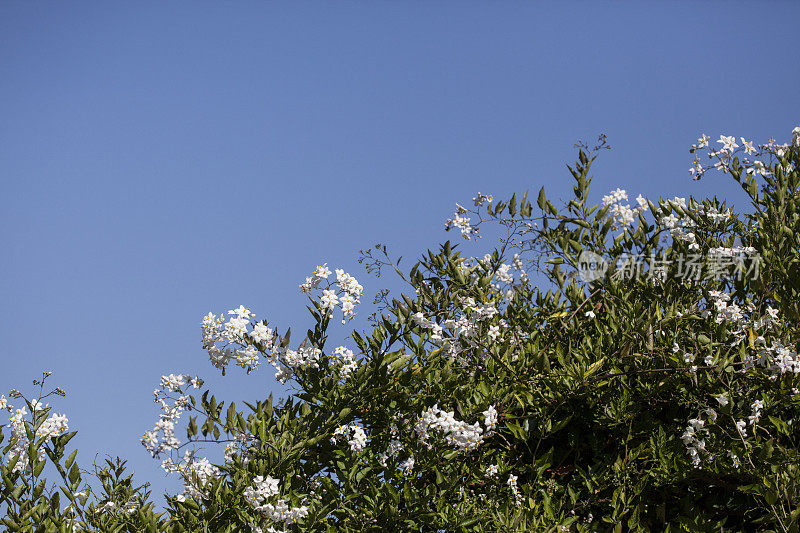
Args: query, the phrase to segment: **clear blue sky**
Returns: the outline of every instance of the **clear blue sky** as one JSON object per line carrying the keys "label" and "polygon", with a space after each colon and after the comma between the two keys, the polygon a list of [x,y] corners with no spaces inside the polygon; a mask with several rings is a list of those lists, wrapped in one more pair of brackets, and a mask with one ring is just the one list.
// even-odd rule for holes
{"label": "clear blue sky", "polygon": [[138,441],[158,415],[150,394],[163,373],[201,374],[221,399],[254,399],[278,390],[268,366],[249,376],[235,369],[222,379],[200,348],[200,317],[244,304],[278,325],[303,331],[309,324],[298,285],[318,263],[344,267],[363,282],[367,303],[384,282],[367,276],[356,262],[358,249],[383,241],[397,253],[411,258],[451,236],[441,230],[456,202],[468,202],[477,191],[503,196],[546,185],[552,197],[565,197],[571,186],[564,164],[573,160],[573,143],[606,132],[614,148],[596,164],[595,197],[617,187],[651,196],[720,194],[740,201],[739,191],[719,175],[691,182],[687,148],[701,132],[783,140],[800,121],[800,49],[797,45],[798,2],[484,2],[113,2],[0,2],[0,280],[1,392],[25,387],[45,369],[70,394],[56,406],[68,415],[85,463],[103,452],[127,457],[142,481],[153,480],[156,492],[176,484],[168,482]]}

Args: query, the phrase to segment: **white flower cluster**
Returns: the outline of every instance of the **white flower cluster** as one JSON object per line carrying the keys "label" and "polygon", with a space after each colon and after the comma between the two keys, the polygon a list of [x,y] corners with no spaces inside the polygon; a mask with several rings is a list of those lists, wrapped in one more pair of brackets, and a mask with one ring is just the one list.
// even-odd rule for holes
{"label": "white flower cluster", "polygon": [[[468,452],[477,449],[484,440],[484,430],[478,421],[471,425],[455,419],[453,411],[444,411],[438,408],[438,404],[423,411],[416,422],[415,430],[421,443],[426,443],[430,437],[430,430],[437,430],[444,434],[447,444],[455,446],[462,452]],[[483,412],[485,417],[487,437],[496,426],[497,413],[493,406]]]}
{"label": "white flower cluster", "polygon": [[401,465],[404,475],[410,476],[413,471],[415,460],[413,456],[408,457]]}
{"label": "white flower cluster", "polygon": [[639,214],[649,209],[648,204],[645,198],[640,195],[636,199],[638,206],[632,209],[629,204],[622,204],[629,198],[625,190],[617,188],[617,189],[602,198],[602,204],[608,207],[608,211],[607,218],[611,218],[614,229],[622,229],[633,224]]}
{"label": "white flower cluster", "polygon": [[732,334],[735,340],[732,345],[738,345],[746,336],[750,327],[755,325],[754,321],[750,320],[746,314],[755,311],[755,307],[751,302],[744,308],[733,302],[732,302],[730,294],[719,291],[709,291],[708,301],[713,307],[706,307],[700,315],[704,318],[709,318],[713,313],[715,322],[719,324],[725,323],[728,327],[728,332]]}
{"label": "white flower cluster", "polygon": [[[714,223],[718,223],[735,218],[736,216],[731,208],[721,212],[713,205],[705,205],[697,204],[695,207],[695,212],[699,215],[709,219]],[[692,200],[693,206],[694,204],[694,200]]]}
{"label": "white flower cluster", "polygon": [[[171,374],[167,376],[162,376],[160,383],[161,389],[165,392],[181,392],[183,387],[187,386],[187,383],[197,390],[203,386],[203,380],[198,377],[193,377],[189,375],[181,375]],[[162,391],[155,390],[154,393],[157,397]]]}
{"label": "white flower cluster", "polygon": [[355,306],[360,303],[363,292],[363,288],[354,277],[347,273],[342,269],[335,269],[337,279],[335,283],[328,282],[326,286],[322,286],[323,281],[327,281],[331,273],[326,263],[317,267],[311,277],[306,277],[305,282],[300,285],[302,292],[309,293],[314,289],[322,288],[322,295],[320,299],[320,307],[332,315],[334,309],[339,305],[343,313],[342,323],[344,324],[348,318],[352,319],[355,314]]}
{"label": "white flower cluster", "polygon": [[[688,201],[682,197],[676,197],[659,203],[659,211],[656,215],[657,222],[669,231],[674,240],[686,242],[690,251],[695,251],[700,249],[695,232],[697,225],[695,219],[691,217],[689,213],[700,219],[708,219],[713,225],[736,217],[732,210],[719,211],[716,206],[709,203],[701,204],[692,199]],[[720,248],[720,253],[726,254],[729,253]]]}
{"label": "white flower cluster", "polygon": [[207,351],[211,361],[214,366],[223,370],[231,360],[235,360],[237,365],[248,369],[257,368],[260,362],[259,353],[263,350],[270,350],[275,339],[273,331],[262,322],[252,324],[252,330],[249,329],[251,325],[250,319],[254,317],[253,313],[243,305],[236,309],[227,312],[231,316],[226,323],[222,315],[217,316],[210,312],[204,319],[201,324],[203,335],[203,346]]}
{"label": "white flower cluster", "polygon": [[275,376],[276,380],[284,384],[291,375],[293,371],[298,371],[305,370],[309,368],[319,368],[319,359],[322,352],[318,348],[308,345],[302,345],[296,350],[276,348],[277,357],[271,361],[277,370]]}
{"label": "white flower cluster", "polygon": [[280,499],[274,503],[268,502],[256,508],[267,518],[275,522],[282,522],[287,525],[293,524],[307,517],[309,513],[309,508],[305,504],[298,507],[292,507],[284,499]]}
{"label": "white flower cluster", "polygon": [[281,529],[280,530],[270,526],[265,529],[252,523],[250,525],[252,533],[289,533],[285,530]]}
{"label": "white flower cluster", "polygon": [[[515,293],[515,288],[522,287],[528,283],[529,279],[519,254],[514,254],[511,264],[502,262],[495,266],[491,254],[485,254],[482,259],[470,258],[466,259],[459,264],[459,268],[465,275],[469,273],[471,285],[477,285],[482,277],[488,277],[493,290],[505,300],[510,301]],[[519,278],[515,281],[514,272],[519,272]]]}
{"label": "white flower cluster", "polygon": [[[694,374],[697,370],[697,366],[693,364],[695,362],[696,356],[692,353],[688,352],[684,350],[684,363],[691,365],[689,369]],[[676,354],[682,349],[675,342],[672,348],[672,352]]]}
{"label": "white flower cluster", "polygon": [[[715,410],[711,408],[707,408],[696,418],[690,419],[681,438],[695,467],[700,467],[703,454],[707,453],[705,439],[700,437],[704,436],[709,432],[705,426],[707,421],[710,424],[715,422],[717,418],[717,414]],[[705,421],[700,417],[705,414]]]}
{"label": "white flower cluster", "polygon": [[[709,434],[707,426],[716,422],[718,416],[715,410],[709,407],[701,411],[697,417],[689,420],[686,428],[681,438],[695,467],[700,467],[703,457],[713,458],[712,454],[707,450],[705,437]],[[747,421],[741,419],[735,422],[735,427],[742,440],[748,436],[747,425],[756,426],[760,420],[765,403],[761,400],[755,400],[751,405],[751,414],[747,417]],[[738,468],[742,463],[733,450],[729,450],[725,453],[731,460],[734,468]],[[730,400],[726,394],[722,394],[715,397],[720,406],[724,408],[730,404]]]}
{"label": "white flower cluster", "polygon": [[515,502],[518,507],[521,506],[523,497],[519,491],[517,482],[519,477],[509,473],[509,477],[506,483],[515,499]]}
{"label": "white flower cluster", "polygon": [[[764,402],[761,400],[755,400],[751,406],[751,415],[748,416],[748,421],[741,419],[736,422],[736,428],[742,438],[746,438],[748,434],[746,428],[748,424],[755,426],[757,426],[760,420],[762,411],[764,407]],[[738,463],[738,458],[733,461]],[[732,456],[733,459],[736,456]]]}
{"label": "white flower cluster", "polygon": [[431,331],[430,340],[435,344],[441,347],[443,352],[451,359],[456,361],[463,365],[467,365],[469,361],[462,355],[466,350],[475,349],[479,351],[484,350],[483,341],[487,338],[491,343],[501,341],[505,331],[508,327],[508,323],[502,319],[494,320],[500,313],[494,303],[488,302],[479,304],[471,297],[461,298],[460,305],[453,317],[446,320],[441,326],[433,320],[426,318],[422,312],[414,313],[411,317],[414,324]]}
{"label": "white flower cluster", "polygon": [[487,195],[478,192],[476,197],[473,198],[473,200],[475,207],[481,207],[485,203],[491,204],[493,201],[493,197],[491,194]]}
{"label": "white flower cluster", "polygon": [[171,457],[167,457],[162,463],[162,468],[169,473],[179,473],[184,482],[184,491],[175,497],[180,501],[184,501],[188,498],[197,500],[204,496],[204,488],[212,478],[220,477],[220,470],[209,462],[207,458],[201,457],[197,457],[194,451],[186,451],[180,463],[175,463]]}
{"label": "white flower cluster", "polygon": [[[741,154],[746,156],[754,156],[758,158],[752,161],[748,157],[744,157],[740,162],[740,166],[745,169],[748,175],[758,175],[767,176],[771,174],[770,168],[764,163],[764,159],[775,158],[780,161],[791,147],[800,148],[800,126],[793,128],[791,143],[778,144],[771,140],[765,144],[754,146],[753,142],[740,137],[741,145],[737,144],[735,136],[720,135],[717,143],[723,146],[718,150],[712,149],[709,145],[709,137],[704,134],[698,140],[696,144],[692,145],[690,152],[695,153],[706,149],[709,160],[715,160],[712,165],[703,165],[700,161],[699,157],[695,157],[689,170],[689,172],[697,181],[711,168],[727,173],[731,172],[734,156]],[[793,168],[791,163],[784,167],[785,172],[791,172]]]}
{"label": "white flower cluster", "polygon": [[[15,409],[8,403],[4,396],[0,396],[0,408],[14,414],[9,417],[9,426],[11,430],[10,447],[4,459],[7,461],[18,455],[18,459],[13,469],[16,472],[23,472],[30,469],[28,451],[30,443],[27,436],[25,418],[28,412],[26,407]],[[64,434],[69,430],[68,419],[64,414],[52,414],[34,431],[34,442],[44,439],[46,441]],[[49,409],[47,405],[42,405],[38,400],[31,400],[32,410],[30,423],[31,429],[33,429],[33,417],[39,412]],[[38,453],[38,459],[44,459],[45,453],[44,447],[40,447]]]}
{"label": "white flower cluster", "polygon": [[752,413],[748,417],[748,421],[750,425],[757,425],[760,420],[762,411],[764,407],[764,403],[763,400],[755,400],[751,406]]}
{"label": "white flower cluster", "polygon": [[749,255],[756,254],[756,249],[752,247],[718,247],[714,248],[709,248],[708,255],[712,257],[727,258],[743,258]]}
{"label": "white flower cluster", "polygon": [[770,306],[768,306],[766,310],[765,309],[766,314],[760,318],[754,321],[753,329],[757,330],[768,330],[780,324],[778,316],[778,311]]}
{"label": "white flower cluster", "polygon": [[519,254],[514,254],[512,260],[514,269],[520,272],[520,278],[519,280],[521,284],[527,283],[529,278],[525,270],[521,259]]}
{"label": "white flower cluster", "polygon": [[305,282],[300,285],[302,292],[307,293],[311,292],[311,290],[317,288],[323,280],[326,280],[331,275],[331,271],[327,266],[327,262],[322,265],[317,267],[310,277],[306,277]]}
{"label": "white flower cluster", "polygon": [[331,355],[331,360],[341,364],[339,371],[340,376],[343,380],[347,380],[351,373],[357,369],[358,365],[355,359],[353,351],[343,346],[340,346],[335,349]]}
{"label": "white flower cluster", "polygon": [[740,420],[736,422],[736,426],[738,431],[742,437],[746,437],[747,433],[746,428],[747,424],[744,420]]}
{"label": "white flower cluster", "polygon": [[796,374],[800,373],[800,358],[792,346],[787,346],[777,341],[773,341],[772,345],[768,347],[766,339],[762,336],[758,336],[755,340],[756,351],[755,355],[748,354],[746,369],[752,368],[756,365],[764,367],[771,375],[771,379],[776,379],[778,375],[789,373]]}
{"label": "white flower cluster", "polygon": [[659,204],[660,214],[658,221],[659,224],[669,230],[671,235],[674,240],[688,242],[690,250],[699,250],[700,247],[696,241],[696,237],[693,231],[695,223],[690,217],[683,215],[688,210],[686,199],[681,197],[677,197]]}
{"label": "white flower cluster", "polygon": [[[735,338],[733,345],[740,344],[751,331],[765,331],[764,335],[757,336],[753,342],[756,349],[755,354],[747,354],[743,371],[751,369],[758,365],[764,368],[771,374],[769,379],[776,379],[780,375],[789,373],[796,374],[800,373],[800,358],[793,346],[787,346],[778,341],[773,341],[770,346],[764,336],[770,330],[780,324],[777,310],[768,306],[763,316],[753,318],[745,314],[755,312],[755,306],[751,303],[747,305],[745,309],[732,302],[729,294],[719,291],[709,291],[709,298],[715,313],[714,319],[716,323],[724,323],[733,327],[728,330]],[[709,317],[713,312],[708,308],[702,312],[702,317]]]}
{"label": "white flower cluster", "polygon": [[[247,308],[241,306],[227,313],[232,316],[226,323],[222,317],[209,313],[202,321],[203,345],[209,354],[212,364],[224,372],[231,359],[248,371],[258,367],[261,355],[266,356],[267,360],[276,370],[275,378],[283,384],[294,372],[319,367],[319,360],[322,354],[321,350],[305,342],[295,350],[282,345],[275,332],[262,321],[251,323],[250,321],[255,315]],[[342,305],[346,316],[352,316],[353,307],[359,300],[363,289],[354,278],[341,270],[336,270],[340,289],[346,294],[336,301]],[[337,349],[336,355],[343,361],[342,373],[345,377],[357,367],[351,352],[345,348]],[[330,271],[323,265],[317,268],[316,276],[330,275]]]}
{"label": "white flower cluster", "polygon": [[[96,508],[103,513],[112,513],[117,511],[118,509],[126,514],[130,515],[136,512],[139,507],[139,503],[135,500],[131,499],[126,502],[121,507],[115,502],[110,500],[103,503]],[[77,531],[77,524],[75,524],[72,531]]]}
{"label": "white flower cluster", "polygon": [[[154,402],[160,404],[162,411],[153,429],[144,433],[141,442],[154,458],[161,453],[178,449],[180,441],[175,435],[175,426],[184,410],[190,405],[189,396],[183,395],[183,388],[189,386],[198,389],[204,384],[202,379],[185,375],[171,374],[167,376],[162,376],[159,389],[154,390]],[[172,399],[168,393],[182,394],[171,404],[166,400]]]}
{"label": "white flower cluster", "polygon": [[382,467],[386,468],[387,464],[387,460],[391,457],[397,456],[404,448],[401,442],[397,438],[393,438],[389,443],[386,451],[382,452],[377,455],[377,459],[379,463]]}
{"label": "white flower cluster", "polygon": [[[478,233],[479,227],[471,225],[470,221],[470,217],[466,216],[469,212],[466,208],[459,204],[456,204],[456,209],[452,218],[446,220],[445,226],[445,230],[448,231],[454,228],[459,230],[463,238],[470,240],[474,237],[479,237]],[[492,204],[493,200],[493,196],[489,194],[483,194],[479,192],[473,199],[473,203],[476,208],[481,207],[486,204]]]}
{"label": "white flower cluster", "polygon": [[486,429],[485,435],[489,436],[493,433],[497,426],[498,418],[498,413],[495,407],[492,405],[486,410],[482,413],[484,416],[484,425]]}
{"label": "white flower cluster", "polygon": [[279,493],[278,480],[269,476],[265,477],[258,475],[253,481],[252,485],[246,488],[243,494],[248,503],[257,509],[262,505],[263,501]]}
{"label": "white flower cluster", "polygon": [[355,424],[346,425],[338,427],[334,432],[330,440],[332,444],[336,444],[341,439],[346,439],[350,447],[351,451],[357,453],[363,450],[367,444],[367,437],[364,428],[354,423]]}
{"label": "white flower cluster", "polygon": [[236,454],[240,454],[240,459],[243,465],[247,465],[251,459],[251,454],[249,448],[253,446],[260,447],[262,443],[259,439],[248,433],[238,432],[234,434],[234,440],[225,445],[225,462],[229,463],[233,461]]}
{"label": "white flower cluster", "polygon": [[468,240],[472,239],[473,236],[477,234],[477,227],[473,227],[470,223],[470,218],[466,216],[467,210],[462,206],[456,203],[457,207],[452,219],[447,220],[445,224],[445,230],[448,231],[453,228],[457,228],[461,233],[462,237]]}
{"label": "white flower cluster", "polygon": [[738,468],[741,464],[739,457],[731,450],[730,449],[727,453],[728,457],[730,457],[734,468]]}
{"label": "white flower cluster", "polygon": [[[715,322],[718,324],[722,323],[731,324],[741,324],[745,319],[744,312],[740,306],[735,303],[731,303],[731,298],[729,294],[718,291],[709,291],[709,298],[712,300],[715,312]],[[703,316],[707,316],[710,314],[707,309]]]}
{"label": "white flower cluster", "polygon": [[439,342],[443,340],[443,328],[438,324],[435,321],[427,319],[422,312],[417,312],[411,316],[414,323],[419,326],[431,330],[431,339],[435,342]]}

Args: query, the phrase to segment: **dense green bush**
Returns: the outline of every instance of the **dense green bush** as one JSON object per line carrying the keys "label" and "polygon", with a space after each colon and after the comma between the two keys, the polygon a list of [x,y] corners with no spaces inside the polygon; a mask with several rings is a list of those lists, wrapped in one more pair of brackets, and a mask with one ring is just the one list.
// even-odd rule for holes
{"label": "dense green bush", "polygon": [[[43,405],[45,375],[35,401],[15,391],[0,405],[15,414],[3,432],[2,493],[3,522],[10,531],[731,531],[800,531],[800,472],[798,462],[800,271],[800,130],[796,128],[789,144],[738,145],[733,137],[720,137],[720,150],[711,149],[705,135],[691,151],[709,157],[707,166],[697,159],[690,170],[697,179],[713,167],[738,181],[753,203],[740,215],[716,199],[637,200],[631,208],[624,191],[613,191],[598,205],[589,205],[590,167],[604,143],[582,148],[573,166],[574,198],[558,208],[541,192],[533,204],[524,196],[500,202],[480,193],[470,208],[459,207],[447,226],[474,240],[487,225],[495,225],[499,236],[493,253],[471,259],[449,241],[405,272],[381,245],[362,253],[369,270],[389,268],[408,286],[404,294],[379,293],[370,331],[352,331],[350,348],[329,345],[339,317],[351,318],[364,290],[350,275],[321,266],[302,284],[314,322],[302,341],[257,319],[244,307],[203,320],[204,343],[213,364],[224,372],[232,362],[250,371],[266,359],[295,389],[286,401],[261,400],[243,407],[215,399],[197,377],[164,375],[156,399],[163,409],[158,425],[143,436],[143,444],[186,482],[183,494],[168,497],[168,509],[158,512],[147,489],[125,474],[124,461],[110,461],[87,477],[68,450],[67,421]],[[225,460],[215,465],[190,451],[197,442],[224,444]]]}

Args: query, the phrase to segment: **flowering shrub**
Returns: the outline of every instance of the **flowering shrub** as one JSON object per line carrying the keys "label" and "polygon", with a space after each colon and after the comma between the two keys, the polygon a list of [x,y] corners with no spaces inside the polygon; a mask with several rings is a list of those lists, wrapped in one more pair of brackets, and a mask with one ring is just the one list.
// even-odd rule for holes
{"label": "flowering shrub", "polygon": [[[721,135],[716,148],[705,134],[693,148],[692,176],[699,179],[713,169],[730,175],[752,200],[742,215],[716,199],[629,200],[620,188],[589,205],[590,168],[605,139],[594,148],[582,147],[570,172],[575,180],[574,197],[558,209],[541,190],[535,206],[524,196],[501,201],[480,193],[469,208],[460,206],[445,226],[478,243],[485,225],[498,225],[502,235],[488,255],[469,257],[449,241],[404,273],[382,245],[362,253],[370,271],[390,267],[408,286],[404,294],[382,292],[370,331],[352,331],[350,346],[328,346],[337,312],[345,323],[357,314],[364,288],[352,275],[320,265],[299,287],[309,297],[312,325],[301,343],[242,306],[223,315],[210,314],[202,320],[203,344],[213,366],[224,373],[231,362],[251,373],[265,360],[275,368],[277,380],[292,382],[295,392],[283,402],[269,398],[240,406],[216,399],[199,378],[181,374],[163,376],[154,397],[162,412],[141,440],[146,449],[186,485],[180,494],[168,496],[166,512],[157,512],[146,485],[136,486],[119,459],[87,473],[78,468],[75,451],[67,455],[68,420],[43,403],[45,375],[36,399],[14,391],[0,405],[13,414],[3,432],[0,502],[5,528],[14,531],[657,531],[798,531],[800,492],[797,417],[800,412],[800,173],[800,127],[786,144],[761,144]],[[217,464],[198,454],[197,444],[224,446],[224,461]]]}

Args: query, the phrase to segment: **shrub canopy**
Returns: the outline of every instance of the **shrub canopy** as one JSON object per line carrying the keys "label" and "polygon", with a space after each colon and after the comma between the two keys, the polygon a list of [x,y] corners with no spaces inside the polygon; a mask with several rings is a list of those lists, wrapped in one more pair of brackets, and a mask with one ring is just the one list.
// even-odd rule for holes
{"label": "shrub canopy", "polygon": [[[203,342],[213,365],[223,372],[235,364],[249,371],[268,361],[293,388],[287,400],[263,399],[241,406],[215,398],[198,377],[165,375],[155,396],[162,409],[157,425],[141,439],[146,448],[186,482],[184,493],[168,496],[166,510],[156,510],[147,485],[138,485],[118,458],[88,473],[79,468],[66,419],[41,403],[46,396],[45,374],[33,399],[15,391],[0,401],[13,415],[3,430],[0,505],[9,531],[742,531],[798,531],[800,487],[798,464],[800,273],[800,130],[796,128],[789,143],[757,145],[723,135],[716,144],[704,136],[693,147],[692,173],[697,180],[710,170],[720,171],[741,185],[752,203],[740,214],[717,198],[628,201],[625,191],[612,191],[597,206],[588,203],[592,164],[605,142],[582,147],[569,171],[575,181],[573,198],[558,207],[541,191],[533,202],[525,195],[501,201],[480,193],[469,208],[460,206],[446,226],[472,241],[495,225],[493,251],[482,258],[469,257],[470,244],[428,250],[408,272],[380,245],[361,253],[369,270],[390,270],[405,285],[402,294],[380,291],[368,330],[352,332],[344,347],[328,341],[360,309],[363,287],[348,273],[321,265],[300,287],[308,296],[312,323],[303,339],[255,317],[244,307],[203,319]],[[192,451],[197,444],[224,446],[224,459],[215,464]]]}

